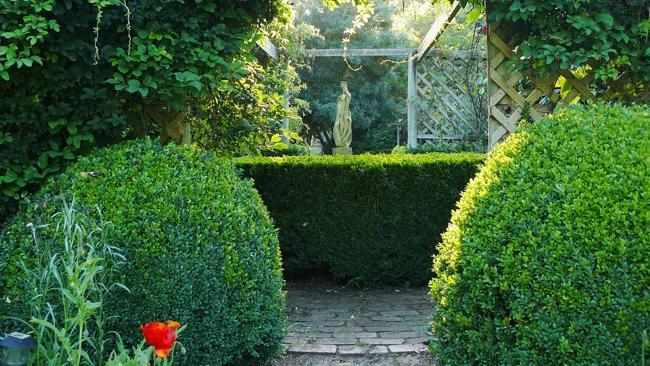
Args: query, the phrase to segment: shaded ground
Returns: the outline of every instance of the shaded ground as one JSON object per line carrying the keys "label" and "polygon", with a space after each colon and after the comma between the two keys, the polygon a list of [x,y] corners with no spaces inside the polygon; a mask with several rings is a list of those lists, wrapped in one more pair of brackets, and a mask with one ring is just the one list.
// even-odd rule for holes
{"label": "shaded ground", "polygon": [[323,278],[305,279],[288,281],[287,312],[289,330],[284,342],[285,355],[274,361],[273,366],[366,365],[380,366],[389,365],[433,365],[433,358],[428,354],[426,344],[431,340],[431,334],[428,330],[428,319],[435,310],[429,299],[426,288],[401,288],[363,289],[347,288]]}
{"label": "shaded ground", "polygon": [[358,355],[352,356],[330,355],[298,354],[288,354],[276,360],[271,364],[275,366],[368,366],[431,366],[435,364],[431,355],[426,352],[421,354],[398,354],[376,355]]}

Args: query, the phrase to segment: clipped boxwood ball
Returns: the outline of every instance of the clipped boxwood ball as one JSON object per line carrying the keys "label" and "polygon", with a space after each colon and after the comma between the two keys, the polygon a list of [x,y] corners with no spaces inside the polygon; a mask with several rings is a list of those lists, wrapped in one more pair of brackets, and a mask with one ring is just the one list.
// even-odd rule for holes
{"label": "clipped boxwood ball", "polygon": [[646,363],[650,362],[650,351],[645,334],[650,332],[650,108],[593,105],[563,110],[514,134],[490,153],[484,166],[463,194],[434,261],[434,277],[430,283],[432,296],[438,307],[432,323],[435,340],[433,347],[442,365],[639,365],[645,351]]}
{"label": "clipped boxwood ball", "polygon": [[[4,280],[0,286],[0,296],[16,299],[22,276],[11,258],[27,258],[34,249],[30,230],[24,226],[30,221],[36,225],[55,221],[50,216],[62,209],[61,192],[68,199],[74,197],[78,209],[84,208],[86,215],[97,215],[94,208],[99,206],[104,221],[111,223],[107,236],[111,243],[123,249],[127,262],[120,272],[120,280],[131,290],[131,294],[120,292],[110,298],[105,314],[120,316],[109,327],[138,344],[142,338],[138,325],[151,321],[177,320],[188,326],[179,339],[187,350],[186,357],[176,358],[186,365],[259,365],[278,352],[284,331],[284,298],[279,247],[276,231],[260,198],[250,181],[241,179],[233,165],[195,149],[161,145],[150,140],[128,142],[96,152],[80,160],[44,187],[8,225],[0,237],[0,270]],[[57,241],[47,237],[51,230],[38,231],[40,245]]]}

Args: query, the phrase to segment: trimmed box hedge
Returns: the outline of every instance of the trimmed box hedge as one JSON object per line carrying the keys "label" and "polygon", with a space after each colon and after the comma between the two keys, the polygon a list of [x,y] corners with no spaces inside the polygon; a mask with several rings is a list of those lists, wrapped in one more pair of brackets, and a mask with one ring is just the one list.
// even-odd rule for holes
{"label": "trimmed box hedge", "polygon": [[647,333],[650,329],[650,112],[649,106],[625,107],[600,104],[570,108],[524,128],[511,136],[490,153],[484,167],[464,192],[441,244],[434,265],[431,293],[438,305],[433,320],[433,349],[441,365],[642,365],[650,361]]}
{"label": "trimmed box hedge", "polygon": [[438,241],[447,224],[456,201],[484,158],[482,154],[465,153],[449,154],[438,153],[417,155],[361,155],[349,157],[327,156],[308,156],[269,158],[241,158],[235,160],[246,176],[252,178],[278,228],[285,270],[289,272],[301,272],[309,270],[327,270],[339,278],[359,284],[404,284],[421,285],[428,281],[431,272],[430,265],[434,247],[431,243]]}
{"label": "trimmed box hedge", "polygon": [[[29,264],[40,246],[62,247],[62,234],[54,229],[57,219],[51,216],[60,211],[63,203],[60,194],[76,199],[76,208],[89,218],[110,223],[103,235],[112,244],[122,248],[126,263],[118,280],[129,288],[132,293],[113,295],[105,305],[106,314],[112,316],[108,331],[116,331],[131,345],[139,343],[142,338],[138,325],[152,321],[174,319],[188,325],[181,337],[188,352],[174,361],[181,365],[250,365],[263,364],[279,352],[285,329],[284,296],[280,254],[277,235],[263,203],[249,180],[242,180],[233,164],[212,154],[188,147],[162,146],[153,140],[147,139],[127,142],[94,152],[69,167],[62,175],[52,178],[7,225],[0,234],[0,315],[17,316],[25,306],[24,278],[15,260],[22,259]],[[34,245],[28,222],[40,228],[38,246]],[[0,331],[7,330],[0,321]]]}

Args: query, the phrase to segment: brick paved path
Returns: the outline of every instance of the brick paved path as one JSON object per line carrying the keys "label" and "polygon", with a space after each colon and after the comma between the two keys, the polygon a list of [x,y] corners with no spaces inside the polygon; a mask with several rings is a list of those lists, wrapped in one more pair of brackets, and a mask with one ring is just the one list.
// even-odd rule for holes
{"label": "brick paved path", "polygon": [[335,284],[321,280],[288,281],[287,309],[288,317],[288,334],[285,340],[285,349],[287,353],[302,353],[352,355],[426,352],[426,344],[431,338],[427,325],[429,316],[433,313],[434,309],[429,300],[426,288],[393,288],[366,290],[347,289]]}

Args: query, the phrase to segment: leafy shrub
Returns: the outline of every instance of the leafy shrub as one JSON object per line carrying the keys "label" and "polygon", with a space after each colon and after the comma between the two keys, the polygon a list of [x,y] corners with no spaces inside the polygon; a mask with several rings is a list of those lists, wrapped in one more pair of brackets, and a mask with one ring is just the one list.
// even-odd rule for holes
{"label": "leafy shrub", "polygon": [[261,150],[262,156],[299,156],[309,155],[309,147],[307,146],[296,144],[291,144],[285,149],[271,149]]}
{"label": "leafy shrub", "polygon": [[650,109],[646,107],[623,108],[619,106],[595,105],[564,110],[511,136],[489,155],[484,167],[464,192],[435,260],[431,292],[438,306],[433,323],[435,338],[434,348],[443,365],[483,364],[490,365],[592,365],[597,364],[640,365],[642,333],[650,327],[650,165]]}
{"label": "leafy shrub", "polygon": [[[280,0],[233,1],[229,0],[199,1],[189,4],[182,1],[145,0],[129,2],[117,0],[26,0],[22,1],[0,0],[0,179],[0,222],[13,211],[18,197],[39,187],[49,176],[60,173],[70,162],[97,146],[106,146],[129,136],[151,134],[169,135],[170,119],[190,105],[193,115],[204,123],[202,133],[211,126],[214,134],[233,145],[244,142],[255,131],[269,127],[271,118],[276,118],[285,102],[276,96],[289,88],[280,72],[262,71],[252,53],[262,25],[274,19],[285,20],[290,12],[285,2]],[[255,102],[265,106],[264,111],[250,105]],[[220,100],[219,107],[212,108],[211,100]],[[247,113],[251,109],[259,113]]]}
{"label": "leafy shrub", "polygon": [[457,152],[472,152],[485,151],[485,147],[480,143],[458,142],[460,143],[449,143],[429,145],[422,145],[415,147],[411,147],[399,145],[394,147],[391,152],[393,154],[426,154],[436,152],[456,153]]}
{"label": "leafy shrub", "polygon": [[[61,202],[57,197],[61,191],[75,197],[79,211],[90,217],[97,215],[94,207],[100,207],[103,220],[111,223],[112,229],[106,235],[107,240],[121,247],[127,260],[118,280],[131,290],[131,296],[111,296],[106,306],[106,314],[120,316],[109,324],[109,328],[118,332],[133,344],[140,342],[139,325],[148,321],[171,318],[189,326],[183,335],[184,343],[191,345],[185,364],[238,365],[251,364],[265,360],[277,351],[284,331],[283,285],[277,236],[266,211],[251,182],[240,180],[234,167],[210,154],[205,154],[193,149],[163,146],[149,140],[124,143],[80,159],[62,175],[50,181],[15,218],[11,220],[0,238],[0,297],[12,299],[14,308],[24,305],[20,286],[22,274],[13,259],[29,260],[41,246],[60,246],[54,235],[45,230],[40,235],[40,246],[32,246],[31,235],[24,227],[29,221],[37,225],[50,223],[52,214],[60,210]],[[8,305],[0,309],[12,312]]]}
{"label": "leafy shrub", "polygon": [[325,268],[338,277],[362,284],[400,283],[423,284],[429,279],[431,258],[433,251],[430,242],[438,239],[446,226],[452,209],[460,193],[483,159],[481,154],[458,154],[398,155],[361,155],[349,157],[319,156],[273,158],[245,158],[236,160],[236,164],[243,169],[246,176],[253,178],[279,230],[285,270],[293,272]]}
{"label": "leafy shrub", "polygon": [[[594,1],[552,0],[490,0],[487,11],[488,19],[493,25],[497,23],[501,29],[516,30],[515,40],[521,42],[511,60],[517,68],[545,76],[570,70],[591,74],[596,81],[594,91],[599,97],[609,100],[621,100],[647,103],[650,99],[648,84],[650,80],[650,23],[647,0]],[[483,7],[484,0],[460,0],[463,6],[468,3]]]}

